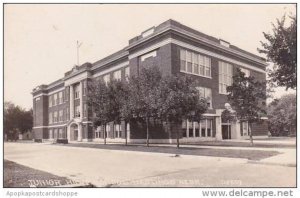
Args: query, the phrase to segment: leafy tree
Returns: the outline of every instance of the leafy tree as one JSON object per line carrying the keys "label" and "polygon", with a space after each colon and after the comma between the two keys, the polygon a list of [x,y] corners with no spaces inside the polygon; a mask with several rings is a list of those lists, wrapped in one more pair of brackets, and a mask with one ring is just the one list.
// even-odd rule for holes
{"label": "leafy tree", "polygon": [[[161,110],[160,114],[162,115],[162,119],[164,120],[172,126],[172,124],[181,124],[183,120],[187,120],[199,122],[203,113],[207,110],[207,102],[205,98],[200,98],[199,91],[195,88],[193,80],[191,78],[184,76],[168,76],[163,79],[161,87],[162,87],[162,92],[161,90],[162,95],[159,103],[161,106],[160,110]],[[179,137],[178,130],[176,130],[177,148],[179,148]]]}
{"label": "leafy tree", "polygon": [[104,140],[104,144],[106,144],[106,124],[110,122],[112,120],[110,116],[109,107],[108,109],[109,100],[108,89],[107,85],[102,79],[98,80],[95,80],[89,83],[88,86],[88,91],[87,96],[88,94],[88,105],[92,107],[94,114],[93,120],[94,126],[100,126],[100,127],[104,125],[103,134]]}
{"label": "leafy tree", "polygon": [[285,95],[280,98],[273,101],[268,105],[268,123],[269,129],[273,137],[274,136],[286,136],[291,135],[296,133],[296,126],[297,120],[296,122],[297,117],[296,108],[296,95],[294,94],[287,94],[289,95]]}
{"label": "leafy tree", "polygon": [[107,85],[108,91],[108,103],[107,105],[109,113],[109,116],[114,123],[119,123],[124,120],[125,122],[125,137],[126,141],[125,143],[127,146],[127,137],[126,124],[130,119],[132,116],[131,112],[127,111],[128,109],[128,102],[127,102],[129,98],[129,89],[128,82],[126,81],[113,80]]}
{"label": "leafy tree", "polygon": [[27,131],[32,130],[33,120],[33,118],[32,109],[28,111],[10,102],[5,102],[4,105],[4,133],[7,135],[8,139],[14,140],[17,138],[18,132],[24,133]]}
{"label": "leafy tree", "polygon": [[263,32],[264,36],[267,41],[265,42],[261,42],[263,49],[258,49],[259,52],[267,55],[268,60],[274,63],[274,69],[269,71],[268,72],[271,79],[270,83],[275,83],[280,86],[285,86],[287,90],[288,88],[295,89],[297,85],[296,86],[297,80],[296,72],[297,62],[297,23],[296,16],[290,16],[291,22],[290,27],[285,27],[286,16],[285,16],[280,20],[277,19],[277,25],[272,24],[273,26],[273,32],[270,34]]}
{"label": "leafy tree", "polygon": [[[226,123],[227,121],[229,123],[235,120],[236,119],[236,115],[235,112],[231,111],[227,109],[225,109],[222,113],[221,115],[222,123]],[[230,124],[229,126],[228,124],[228,132],[229,130]]]}
{"label": "leafy tree", "polygon": [[253,146],[252,127],[252,123],[260,122],[262,116],[266,115],[266,86],[264,82],[255,81],[253,76],[247,77],[245,75],[239,68],[236,73],[233,77],[233,82],[231,86],[227,87],[227,92],[229,93],[227,96],[229,102],[233,108],[236,112],[237,118],[242,121],[248,121],[249,125],[249,134],[251,143]]}
{"label": "leafy tree", "polygon": [[147,137],[146,143],[149,147],[149,124],[150,118],[156,119],[159,118],[160,106],[161,85],[162,77],[161,73],[158,67],[153,66],[153,67],[142,68],[138,75],[135,75],[130,78],[129,84],[130,92],[129,107],[131,108],[130,112],[132,113],[133,117],[139,119],[143,120],[146,124],[146,139]]}

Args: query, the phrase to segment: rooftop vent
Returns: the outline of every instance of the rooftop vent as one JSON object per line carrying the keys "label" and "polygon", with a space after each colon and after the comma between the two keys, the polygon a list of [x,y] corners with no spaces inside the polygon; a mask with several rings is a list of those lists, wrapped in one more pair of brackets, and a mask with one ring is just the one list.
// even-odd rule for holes
{"label": "rooftop vent", "polygon": [[226,47],[230,47],[230,43],[224,40],[220,39],[219,40],[221,45]]}
{"label": "rooftop vent", "polygon": [[149,29],[143,32],[142,31],[142,36],[143,38],[148,36],[152,34],[153,32],[154,34],[154,28],[156,27],[153,27]]}

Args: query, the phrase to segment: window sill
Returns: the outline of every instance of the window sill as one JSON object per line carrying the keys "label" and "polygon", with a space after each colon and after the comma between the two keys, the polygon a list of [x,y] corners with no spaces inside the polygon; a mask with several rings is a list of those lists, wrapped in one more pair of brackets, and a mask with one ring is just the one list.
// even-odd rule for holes
{"label": "window sill", "polygon": [[198,74],[193,73],[180,70],[181,73],[184,73],[193,75],[206,78],[211,79],[213,78],[210,76],[211,77],[207,76],[206,76]]}

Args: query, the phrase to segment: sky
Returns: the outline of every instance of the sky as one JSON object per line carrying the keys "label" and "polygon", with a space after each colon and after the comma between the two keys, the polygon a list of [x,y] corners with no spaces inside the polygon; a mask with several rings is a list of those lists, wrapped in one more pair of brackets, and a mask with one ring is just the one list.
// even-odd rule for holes
{"label": "sky", "polygon": [[[206,34],[223,39],[245,50],[264,57],[264,55],[258,53],[257,48],[261,47],[260,41],[265,41],[262,32],[270,33],[272,29],[271,23],[276,22],[276,18],[281,18],[284,14],[296,13],[295,5],[287,4],[217,4],[196,4],[192,5],[182,4],[139,5],[127,4],[118,5],[106,4],[79,4],[75,5],[69,4],[52,5],[30,4],[5,4],[4,9],[4,100],[12,102],[24,108],[28,109],[32,107],[32,89],[41,84],[48,84],[60,78],[77,63],[76,43],[77,39],[82,43],[79,54],[79,63],[91,62],[92,63],[113,53],[128,45],[128,40],[138,35],[145,30],[151,27],[156,26],[168,19],[172,19]],[[275,94],[275,98],[287,93],[284,88],[277,88]]]}

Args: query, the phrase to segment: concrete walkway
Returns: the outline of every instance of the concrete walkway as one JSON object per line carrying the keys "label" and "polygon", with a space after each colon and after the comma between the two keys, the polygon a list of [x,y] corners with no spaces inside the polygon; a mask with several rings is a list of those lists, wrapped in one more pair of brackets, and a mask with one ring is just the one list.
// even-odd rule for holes
{"label": "concrete walkway", "polygon": [[[264,159],[257,161],[252,161],[251,159],[251,163],[257,163],[275,165],[289,166],[293,166],[296,167],[296,148],[280,148],[274,147],[270,148],[254,147],[247,147],[227,146],[211,146],[193,145],[181,144],[180,147],[185,148],[197,148],[202,149],[200,148],[217,149],[224,149],[243,150],[247,150],[268,151],[276,151],[280,153],[281,154],[277,155]],[[176,145],[172,144],[151,144],[152,146],[167,147],[176,147]],[[88,142],[77,142],[75,143],[92,144],[102,144],[104,143]],[[135,145],[140,146],[145,144],[129,144],[131,145]],[[250,141],[244,140],[239,140],[241,141],[245,141],[249,142]],[[281,143],[283,142],[279,142],[277,143]]]}

